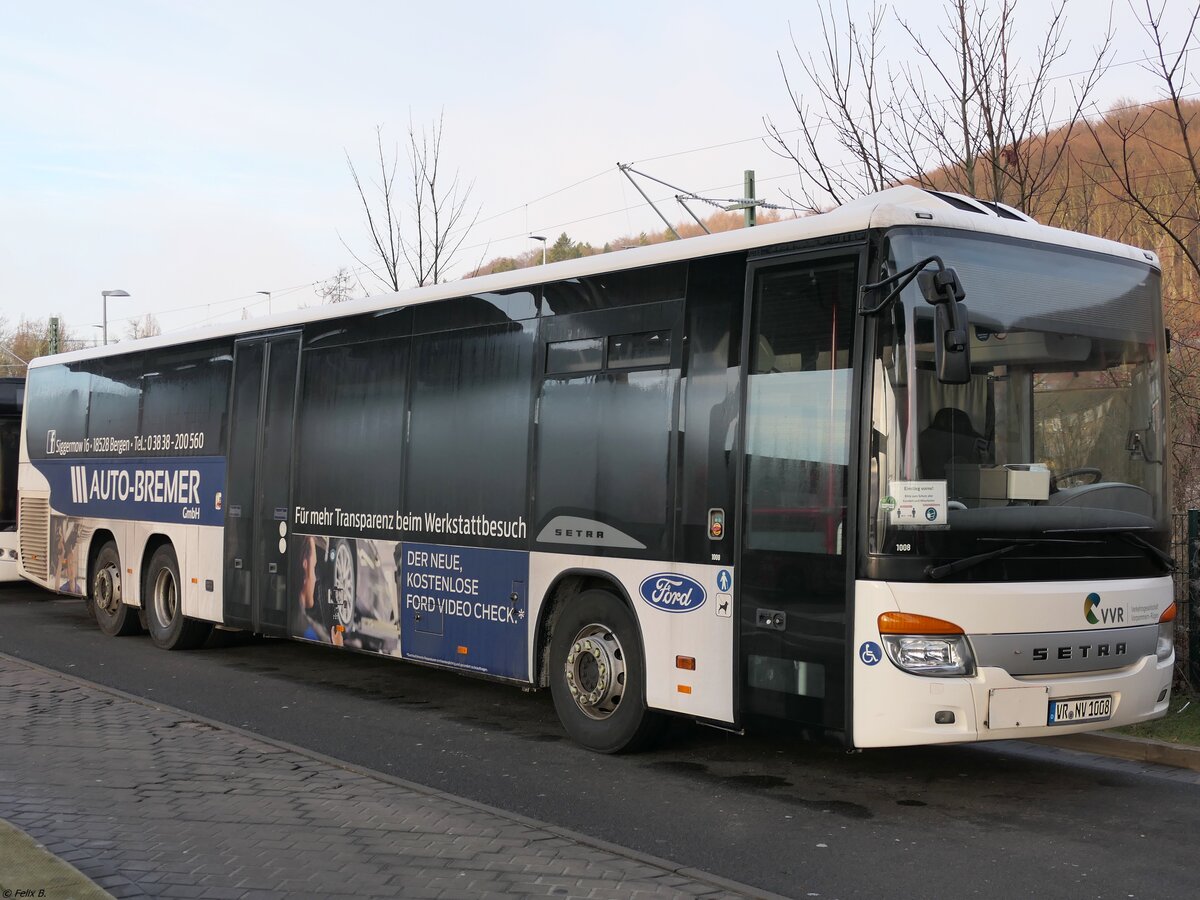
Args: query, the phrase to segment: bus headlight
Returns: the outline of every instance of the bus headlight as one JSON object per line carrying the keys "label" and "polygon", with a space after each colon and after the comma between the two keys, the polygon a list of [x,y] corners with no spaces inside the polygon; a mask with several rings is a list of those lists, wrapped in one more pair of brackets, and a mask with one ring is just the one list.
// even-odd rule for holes
{"label": "bus headlight", "polygon": [[890,659],[900,668],[913,674],[924,675],[949,675],[968,676],[974,674],[974,662],[969,643],[964,635],[940,637],[917,635],[883,635],[884,644]]}
{"label": "bus headlight", "polygon": [[879,616],[879,630],[888,656],[897,667],[912,674],[930,676],[972,676],[975,672],[975,662],[969,641],[960,627],[947,621],[931,617],[904,613],[885,613]]}
{"label": "bus headlight", "polygon": [[1160,617],[1157,640],[1157,661],[1162,662],[1170,658],[1174,650],[1174,643],[1175,621],[1177,610],[1176,604],[1172,602]]}

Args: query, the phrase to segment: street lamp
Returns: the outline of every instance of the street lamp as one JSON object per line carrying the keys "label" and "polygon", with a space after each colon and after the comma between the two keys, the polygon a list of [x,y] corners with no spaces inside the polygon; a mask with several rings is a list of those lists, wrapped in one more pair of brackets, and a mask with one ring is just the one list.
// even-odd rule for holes
{"label": "street lamp", "polygon": [[268,305],[268,316],[271,312],[271,291],[256,291],[257,294],[264,295],[266,296]]}
{"label": "street lamp", "polygon": [[529,240],[540,241],[542,245],[542,266],[546,265],[547,259],[546,260],[547,246],[547,237],[539,235],[529,235]]}
{"label": "street lamp", "polygon": [[106,347],[108,343],[107,334],[107,299],[110,297],[127,297],[131,296],[127,291],[118,289],[119,290],[102,290],[102,330],[103,342]]}

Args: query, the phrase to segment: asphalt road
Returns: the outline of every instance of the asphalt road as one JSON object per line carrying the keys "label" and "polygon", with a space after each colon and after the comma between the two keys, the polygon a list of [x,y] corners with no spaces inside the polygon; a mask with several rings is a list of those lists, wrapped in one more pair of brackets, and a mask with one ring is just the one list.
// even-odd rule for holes
{"label": "asphalt road", "polygon": [[1192,898],[1200,894],[1200,865],[1194,848],[1200,829],[1200,783],[1174,774],[1017,744],[847,753],[838,748],[777,736],[739,736],[688,724],[678,726],[661,749],[637,756],[605,757],[580,749],[563,737],[547,692],[534,693],[401,663],[283,641],[229,639],[191,653],[163,653],[143,637],[108,639],[95,628],[80,601],[61,599],[26,586],[0,587],[0,652],[354,763],[792,897],[1006,897]]}

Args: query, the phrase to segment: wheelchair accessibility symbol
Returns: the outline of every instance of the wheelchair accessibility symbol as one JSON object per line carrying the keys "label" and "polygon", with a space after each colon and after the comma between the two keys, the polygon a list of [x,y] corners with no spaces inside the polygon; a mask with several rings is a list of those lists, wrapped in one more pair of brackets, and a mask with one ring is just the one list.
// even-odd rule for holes
{"label": "wheelchair accessibility symbol", "polygon": [[879,663],[882,659],[882,650],[879,645],[871,641],[866,641],[861,646],[859,652],[859,656],[862,662],[869,666],[873,666]]}

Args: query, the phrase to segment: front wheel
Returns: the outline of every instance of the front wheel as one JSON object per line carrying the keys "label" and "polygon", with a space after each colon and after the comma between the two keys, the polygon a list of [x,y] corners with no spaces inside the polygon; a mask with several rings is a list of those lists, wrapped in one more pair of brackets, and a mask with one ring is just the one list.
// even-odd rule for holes
{"label": "front wheel", "polygon": [[211,631],[211,624],[185,617],[182,612],[182,593],[177,558],[171,545],[164,545],[155,550],[147,570],[143,602],[147,609],[147,623],[151,638],[158,647],[168,650],[194,649],[204,643]]}
{"label": "front wheel", "polygon": [[88,601],[100,631],[109,636],[126,636],[140,633],[141,629],[137,610],[123,603],[122,594],[122,573],[119,554],[115,541],[107,541],[94,559],[89,575]]}
{"label": "front wheel", "polygon": [[556,711],[568,735],[580,745],[601,753],[632,752],[649,746],[660,734],[664,720],[661,714],[651,712],[645,705],[645,666],[635,619],[627,607],[614,595],[604,590],[589,590],[570,601],[555,626],[550,649],[550,684]]}

